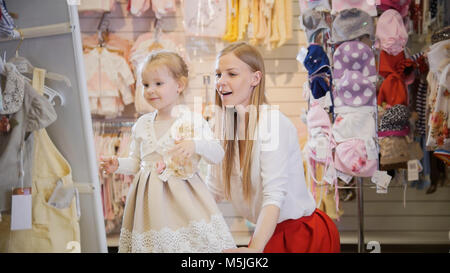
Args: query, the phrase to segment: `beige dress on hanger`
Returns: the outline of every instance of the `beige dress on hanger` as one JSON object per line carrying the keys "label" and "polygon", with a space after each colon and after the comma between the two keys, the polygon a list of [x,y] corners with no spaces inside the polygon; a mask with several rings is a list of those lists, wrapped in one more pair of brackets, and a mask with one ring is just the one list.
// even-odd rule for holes
{"label": "beige dress on hanger", "polygon": [[[232,248],[236,246],[226,223],[206,185],[197,172],[197,166],[202,156],[208,163],[218,164],[223,156],[223,151],[218,141],[214,140],[211,130],[201,116],[187,111],[182,111],[174,120],[164,121],[155,121],[156,111],[142,116],[136,123],[132,131],[132,140],[129,158],[119,158],[119,173],[130,173],[137,172],[126,201],[125,209],[119,244],[119,252],[156,252],[160,253],[187,252],[220,252],[224,249]],[[167,151],[175,145],[175,139],[187,132],[194,132],[196,144],[196,153],[190,162],[192,168],[178,169],[171,165]],[[167,166],[163,173],[156,164],[164,161]]]}

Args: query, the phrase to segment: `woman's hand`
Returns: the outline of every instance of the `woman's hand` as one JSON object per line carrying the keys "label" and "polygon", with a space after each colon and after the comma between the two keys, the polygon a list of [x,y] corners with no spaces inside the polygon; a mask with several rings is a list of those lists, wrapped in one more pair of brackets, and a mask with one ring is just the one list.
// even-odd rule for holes
{"label": "woman's hand", "polygon": [[245,247],[238,247],[240,248],[227,249],[223,250],[223,253],[261,253],[263,252],[256,249]]}
{"label": "woman's hand", "polygon": [[175,143],[176,144],[169,152],[170,156],[171,154],[173,158],[176,158],[179,163],[182,164],[189,159],[195,154],[195,142],[192,140],[176,140]]}
{"label": "woman's hand", "polygon": [[103,174],[109,174],[113,173],[118,169],[119,165],[119,163],[117,157],[114,156],[110,157],[106,157],[100,156],[100,172],[101,170]]}

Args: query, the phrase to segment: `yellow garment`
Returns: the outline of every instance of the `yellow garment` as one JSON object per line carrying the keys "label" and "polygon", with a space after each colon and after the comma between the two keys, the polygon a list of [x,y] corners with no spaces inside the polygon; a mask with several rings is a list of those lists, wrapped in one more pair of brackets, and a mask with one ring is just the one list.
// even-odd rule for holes
{"label": "yellow garment", "polygon": [[[335,193],[333,188],[328,185],[318,185],[316,184],[313,186],[314,181],[310,178],[309,174],[308,165],[306,161],[307,157],[303,155],[304,161],[303,159],[303,164],[305,172],[306,182],[308,187],[312,193],[315,191],[315,199],[317,208],[321,210],[327,214],[331,219],[339,219],[344,213],[343,209],[339,208],[337,212],[336,210]],[[316,176],[320,181],[323,174],[324,166],[320,164],[316,168]]]}
{"label": "yellow garment", "polygon": [[[256,36],[259,30],[259,0],[251,0],[250,9],[250,22],[252,29],[252,31],[249,30],[248,35],[249,43],[255,47],[258,43]],[[250,26],[249,24],[249,28],[250,30]]]}
{"label": "yellow garment", "polygon": [[250,11],[249,0],[240,0],[239,3],[239,10],[238,29],[238,40],[242,40],[246,37],[244,37],[248,23],[249,23],[250,15],[249,16]]}
{"label": "yellow garment", "polygon": [[[0,223],[0,252],[24,252],[28,253],[39,252],[71,252],[72,248],[67,249],[69,243],[73,241],[80,243],[80,230],[78,220],[75,197],[72,201],[70,207],[63,209],[52,208],[47,202],[51,195],[59,179],[60,179],[65,187],[69,187],[73,186],[70,166],[54,145],[48,135],[45,129],[34,132],[34,147],[32,177],[32,229],[12,231],[10,229],[10,215],[2,215],[3,219]],[[38,92],[42,94],[42,88],[38,88]]]}
{"label": "yellow garment", "polygon": [[254,0],[254,2],[258,3],[258,14],[259,12],[258,19],[258,29],[255,33],[255,36],[259,44],[264,40],[267,34],[268,29],[267,24],[265,13],[265,5],[264,0]]}
{"label": "yellow garment", "polygon": [[269,0],[262,0],[263,4],[263,11],[265,22],[266,20],[267,29],[264,36],[264,43],[270,50],[270,39],[272,35],[272,23],[273,5],[274,5],[273,1]]}
{"label": "yellow garment", "polygon": [[239,6],[239,0],[228,0],[227,5],[227,29],[226,34],[221,38],[224,40],[229,42],[233,42],[237,40],[238,36]]}
{"label": "yellow garment", "polygon": [[[293,9],[292,5],[292,1],[286,0],[285,7],[285,17],[286,35],[286,41],[292,39],[292,21],[293,15],[292,11]],[[281,46],[280,44],[279,46]]]}

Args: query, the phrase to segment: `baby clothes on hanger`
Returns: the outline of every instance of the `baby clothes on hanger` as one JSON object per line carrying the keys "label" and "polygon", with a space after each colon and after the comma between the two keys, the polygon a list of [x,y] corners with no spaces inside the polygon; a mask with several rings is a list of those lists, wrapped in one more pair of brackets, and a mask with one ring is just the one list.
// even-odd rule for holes
{"label": "baby clothes on hanger", "polygon": [[176,11],[176,5],[175,0],[152,0],[151,5],[152,9],[155,14],[156,18],[160,19],[160,18]]}
{"label": "baby clothes on hanger", "polygon": [[366,35],[373,41],[375,36],[374,19],[365,11],[354,8],[344,10],[338,13],[332,24],[332,35],[329,41],[330,44],[334,44],[341,43],[347,41],[356,39]]}
{"label": "baby clothes on hanger", "polygon": [[[0,159],[0,168],[10,170],[9,172],[16,180],[19,176],[14,170],[19,168],[7,164],[6,156],[9,160],[17,158],[17,146],[14,142],[25,143],[22,149],[25,156],[22,160],[26,180],[30,180],[30,184],[26,181],[21,186],[19,182],[11,184],[8,188],[32,186],[32,229],[12,231],[10,229],[11,218],[9,214],[4,214],[0,227],[0,252],[68,252],[67,243],[73,241],[80,242],[79,215],[79,209],[71,175],[71,169],[69,165],[56,148],[49,137],[45,129],[41,129],[52,123],[56,118],[56,114],[48,101],[43,96],[43,83],[38,94],[29,84],[25,83],[24,98],[22,109],[13,116],[20,122],[8,135],[4,136],[2,143],[7,143],[6,151],[2,151]],[[48,203],[56,188],[72,194],[72,199],[66,199]],[[7,176],[2,176],[2,187],[9,181]],[[7,209],[2,199],[1,210]],[[34,128],[39,130],[29,134]],[[12,152],[8,152],[8,148],[13,148]],[[2,198],[6,193],[2,192]]]}
{"label": "baby clothes on hanger", "polygon": [[132,15],[140,17],[138,16],[140,16],[149,9],[150,9],[151,4],[151,0],[129,0],[129,11]]}
{"label": "baby clothes on hanger", "polygon": [[113,10],[114,6],[115,0],[80,0],[80,4],[78,6],[78,11],[81,12],[87,11],[104,12],[109,12]]}
{"label": "baby clothes on hanger", "polygon": [[322,12],[315,9],[310,9],[306,11],[301,15],[303,27],[305,28],[305,32],[307,39],[308,43],[313,43],[315,40],[317,35],[322,32],[329,31],[330,28],[327,22],[326,18],[327,14],[326,12]]}
{"label": "baby clothes on hanger", "polygon": [[378,48],[380,48],[386,52],[391,55],[397,55],[405,49],[406,44],[408,40],[408,33],[404,24],[401,16],[395,9],[390,9],[382,13],[377,22],[375,35],[377,40],[376,39],[375,46]]}
{"label": "baby clothes on hanger", "polygon": [[225,33],[226,29],[227,7],[227,0],[196,0],[194,1],[184,1],[184,27],[186,35],[192,36],[211,37],[221,38]]}
{"label": "baby clothes on hanger", "polygon": [[250,5],[249,0],[240,0],[239,3],[239,9],[238,28],[238,36],[237,40],[241,40],[244,39],[244,34],[246,33],[248,24],[250,19]]}
{"label": "baby clothes on hanger", "polygon": [[[128,62],[131,54],[132,42],[129,40],[121,37],[113,33],[109,33],[106,42],[105,47],[112,52],[117,53],[121,56]],[[94,34],[92,35],[83,35],[83,42],[84,53],[87,53],[91,51],[91,49],[98,47],[98,34]]]}
{"label": "baby clothes on hanger", "polygon": [[127,105],[133,102],[134,98],[132,93],[130,87],[135,81],[132,73],[125,59],[117,54],[111,53],[105,48],[99,48],[90,51],[89,53],[84,54],[84,60],[86,72],[91,113],[113,117],[119,115],[123,110],[123,105]]}
{"label": "baby clothes on hanger", "polygon": [[237,0],[229,0],[227,1],[226,32],[222,39],[229,42],[233,42],[237,40],[238,36],[238,29],[239,7],[239,1]]}
{"label": "baby clothes on hanger", "polygon": [[[5,63],[6,76],[0,75],[0,82],[6,82],[6,87],[2,91],[4,102],[3,108],[9,112],[2,112],[0,115],[5,115],[11,122],[15,121],[16,125],[11,127],[9,132],[0,134],[0,170],[9,170],[2,173],[2,177],[0,181],[0,212],[10,210],[12,189],[22,187],[31,187],[32,183],[31,173],[33,152],[33,132],[40,129],[48,126],[56,120],[56,113],[48,100],[44,97],[39,95],[28,82],[24,81],[23,77],[17,70],[13,64]],[[23,182],[20,177],[21,168],[24,172]],[[17,94],[12,96],[5,100],[6,94]],[[23,95],[16,96],[18,93]]]}
{"label": "baby clothes on hanger", "polygon": [[380,52],[380,58],[379,73],[384,79],[380,87],[378,97],[378,105],[382,105],[386,103],[391,106],[398,104],[408,105],[408,99],[406,87],[406,84],[411,84],[414,80],[414,69],[416,65],[411,59],[406,59],[403,51],[394,56],[389,54],[383,50]]}
{"label": "baby clothes on hanger", "polygon": [[[428,125],[429,126],[427,142],[427,146],[436,149],[443,149],[449,151],[450,149],[450,134],[449,130],[450,126],[450,117],[449,119],[450,111],[450,65],[448,62],[447,65],[443,68],[439,78],[435,77],[429,77],[430,88],[433,88],[430,93],[432,101],[432,105],[430,109],[430,113]],[[435,83],[430,84],[434,79]]]}

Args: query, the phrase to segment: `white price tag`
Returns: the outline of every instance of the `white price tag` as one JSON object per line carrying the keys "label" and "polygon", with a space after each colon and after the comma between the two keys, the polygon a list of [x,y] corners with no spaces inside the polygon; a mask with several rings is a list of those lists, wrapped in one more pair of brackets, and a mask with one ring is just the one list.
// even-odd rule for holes
{"label": "white price tag", "polygon": [[333,185],[336,179],[336,169],[329,166],[323,179],[323,180],[327,182],[328,184]]}
{"label": "white price tag", "polygon": [[317,159],[322,160],[326,159],[328,151],[328,144],[326,139],[322,138],[318,139],[318,142],[316,150],[316,155]]}
{"label": "white price tag", "polygon": [[411,160],[407,162],[408,170],[408,181],[415,181],[419,179],[419,167],[417,163],[417,160]]}
{"label": "white price tag", "polygon": [[12,199],[11,218],[11,230],[24,230],[32,228],[32,201],[31,188],[20,188],[13,191]]}
{"label": "white price tag", "polygon": [[366,151],[368,159],[369,160],[376,160],[378,157],[378,152],[374,141],[372,140],[374,139],[366,139],[365,142]]}
{"label": "white price tag", "polygon": [[381,179],[379,180],[377,185],[385,189],[387,189],[390,183],[392,177],[387,174],[387,171],[386,173],[382,175]]}
{"label": "white price tag", "polygon": [[318,100],[321,107],[325,109],[330,107],[331,105],[332,107],[331,95],[330,97],[330,92],[326,92],[325,96],[324,96],[320,98],[316,100]]}
{"label": "white price tag", "polygon": [[383,188],[377,185],[376,189],[376,193],[381,194],[387,194],[388,192],[386,188]]}
{"label": "white price tag", "polygon": [[377,186],[377,193],[379,188],[387,189],[389,185],[392,178],[390,175],[388,175],[386,171],[378,171],[377,169],[371,179],[371,182],[375,183]]}
{"label": "white price tag", "polygon": [[337,173],[337,177],[339,178],[347,184],[352,180],[353,176],[343,173],[338,170],[336,171]]}
{"label": "white price tag", "polygon": [[248,33],[248,37],[252,37],[254,36],[253,25],[252,23],[248,23],[248,31],[247,29]]}
{"label": "white price tag", "polygon": [[308,50],[306,48],[302,47],[299,52],[296,58],[296,60],[303,64],[304,61],[308,53]]}

